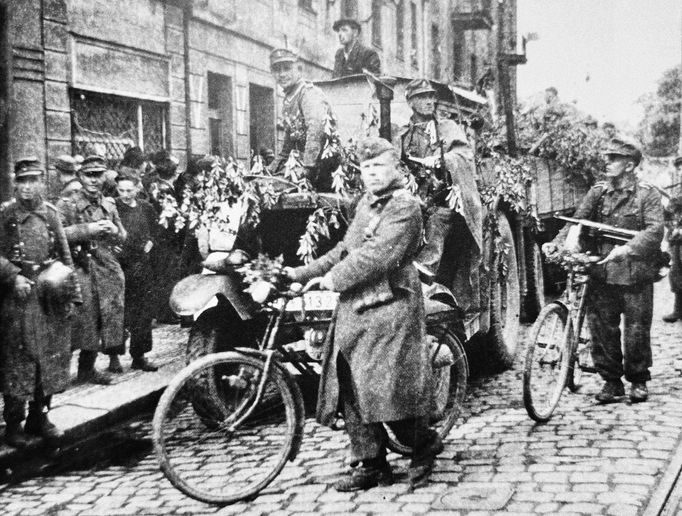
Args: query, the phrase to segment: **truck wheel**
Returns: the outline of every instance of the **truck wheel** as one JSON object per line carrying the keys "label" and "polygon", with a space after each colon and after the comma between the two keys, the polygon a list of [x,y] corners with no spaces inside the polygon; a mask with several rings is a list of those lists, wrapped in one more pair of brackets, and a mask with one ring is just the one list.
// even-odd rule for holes
{"label": "truck wheel", "polygon": [[[518,270],[513,235],[509,222],[504,214],[498,213],[498,225],[502,242],[506,244],[507,254],[500,253],[491,265],[490,326],[487,333],[475,337],[471,350],[475,357],[474,362],[480,369],[486,372],[500,372],[512,367],[517,346],[520,321],[520,294]],[[506,266],[506,273],[503,278],[500,273],[501,268],[499,260],[505,260]]]}
{"label": "truck wheel", "polygon": [[524,322],[532,322],[535,320],[545,304],[545,289],[543,272],[542,255],[539,245],[531,239],[527,244],[525,253],[527,278],[527,293],[524,300]]}

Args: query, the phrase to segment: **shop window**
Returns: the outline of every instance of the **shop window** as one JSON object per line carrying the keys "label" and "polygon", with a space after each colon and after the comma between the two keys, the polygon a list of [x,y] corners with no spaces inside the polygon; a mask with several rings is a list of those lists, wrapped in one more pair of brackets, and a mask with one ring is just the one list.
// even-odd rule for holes
{"label": "shop window", "polygon": [[404,28],[405,8],[404,4],[406,0],[399,0],[396,9],[396,54],[399,59],[404,59]]}
{"label": "shop window", "polygon": [[232,151],[232,114],[231,108],[232,91],[230,78],[224,75],[208,72],[207,77],[208,129],[209,151],[212,155],[225,157],[231,155]]}
{"label": "shop window", "polygon": [[146,154],[167,148],[167,104],[79,90],[71,90],[72,143],[74,153],[85,155],[96,153],[102,155],[111,160],[120,160],[128,147],[139,146]]}
{"label": "shop window", "polygon": [[275,129],[274,92],[272,88],[263,87],[255,84],[249,84],[249,91],[250,134],[250,142],[251,150],[256,153],[266,149],[275,150]]}
{"label": "shop window", "polygon": [[382,38],[381,34],[382,26],[382,0],[372,0],[371,9],[372,42],[374,46],[378,47],[382,47]]}
{"label": "shop window", "polygon": [[357,19],[358,11],[357,0],[343,0],[341,6],[341,17],[344,18]]}

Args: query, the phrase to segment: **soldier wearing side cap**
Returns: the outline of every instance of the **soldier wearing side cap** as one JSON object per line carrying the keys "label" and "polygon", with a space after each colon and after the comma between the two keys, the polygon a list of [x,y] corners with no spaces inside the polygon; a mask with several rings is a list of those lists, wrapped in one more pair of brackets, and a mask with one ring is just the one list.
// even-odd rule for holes
{"label": "soldier wearing side cap", "polygon": [[[596,398],[599,403],[610,403],[618,401],[625,395],[622,376],[631,383],[629,396],[632,403],[646,401],[648,397],[646,382],[651,379],[649,369],[652,364],[650,337],[653,307],[653,283],[658,275],[660,248],[663,236],[663,210],[660,193],[655,187],[637,179],[635,171],[643,156],[635,143],[615,137],[603,151],[607,159],[606,180],[595,184],[588,192],[574,214],[575,218],[585,219],[639,232],[626,244],[618,246],[602,241],[584,242],[588,250],[605,258],[591,270],[587,300],[587,321],[592,338],[591,351],[595,367],[605,383]],[[553,241],[543,245],[544,254],[551,255],[563,249],[569,252],[578,252],[581,247],[579,237],[582,226],[565,227]],[[620,315],[624,316],[624,333],[621,346]]]}
{"label": "soldier wearing side cap", "polygon": [[[671,290],[674,295],[674,302],[672,312],[663,316],[663,321],[668,322],[675,322],[682,319],[682,194],[680,193],[682,190],[678,184],[673,191],[677,191],[677,195],[672,195],[665,211],[667,232],[668,249],[671,259],[669,279]],[[677,156],[673,163],[677,173],[674,176],[678,182],[682,177],[682,156]]]}
{"label": "soldier wearing side cap", "polygon": [[454,270],[453,287],[465,309],[474,298],[475,290],[471,272],[477,269],[482,247],[482,209],[476,184],[473,150],[462,127],[452,120],[435,117],[436,92],[428,79],[416,79],[407,84],[405,96],[413,112],[408,124],[398,132],[395,144],[400,150],[401,160],[408,165],[418,186],[418,191],[425,208],[425,245],[416,259],[426,277],[435,277],[438,273],[447,238],[454,226],[458,228],[458,238],[460,249],[455,258],[459,262],[450,264],[448,269]]}
{"label": "soldier wearing side cap", "polygon": [[72,347],[80,350],[78,365],[78,381],[105,385],[111,383],[111,376],[95,369],[95,362],[99,351],[110,352],[109,372],[121,372],[120,362],[115,351],[123,341],[124,275],[113,250],[125,240],[126,235],[113,199],[102,195],[107,167],[104,159],[100,156],[87,156],[79,171],[79,177],[84,189],[74,194],[73,199],[61,199],[58,204],[68,241],[71,247],[77,274],[83,293],[83,304],[75,313],[73,324]]}
{"label": "soldier wearing side cap", "polygon": [[282,124],[284,128],[284,139],[281,151],[268,168],[274,174],[283,174],[285,165],[293,150],[297,152],[299,160],[305,169],[308,178],[314,187],[321,191],[331,191],[332,173],[336,166],[323,162],[322,153],[326,139],[325,120],[333,118],[330,105],[323,93],[318,87],[303,79],[301,65],[294,53],[286,49],[274,49],[270,56],[271,71],[277,83],[283,90],[285,95],[282,111]]}
{"label": "soldier wearing side cap", "polygon": [[361,26],[356,20],[344,18],[336,21],[333,25],[333,30],[338,33],[339,41],[342,46],[335,54],[335,62],[332,77],[337,78],[351,75],[362,74],[365,69],[375,75],[380,75],[381,71],[381,63],[378,53],[374,50],[366,47],[361,44],[359,40],[361,32]]}
{"label": "soldier wearing side cap", "polygon": [[351,442],[351,474],[336,483],[335,488],[340,491],[362,490],[392,482],[391,469],[386,460],[383,423],[388,424],[399,440],[415,450],[408,472],[412,485],[426,482],[436,455],[442,451],[442,441],[428,426],[433,387],[428,348],[425,344],[424,306],[418,272],[412,263],[421,241],[422,221],[419,203],[404,187],[405,179],[399,168],[395,150],[389,141],[378,138],[369,138],[358,147],[362,178],[367,190],[359,202],[355,215],[341,243],[328,253],[306,266],[284,270],[293,281],[305,281],[322,276],[320,286],[340,293],[336,324],[323,349],[324,359],[317,409],[317,421],[330,426],[335,418],[339,401],[343,409],[346,428]]}
{"label": "soldier wearing side cap", "polygon": [[[24,449],[28,444],[28,435],[42,436],[50,446],[57,445],[63,433],[47,418],[52,394],[65,390],[70,378],[71,338],[71,304],[82,302],[80,291],[73,275],[73,263],[69,247],[57,208],[42,200],[45,172],[37,158],[29,157],[17,161],[14,174],[15,197],[0,208],[0,255],[3,265],[2,281],[8,288],[2,302],[0,321],[0,334],[3,340],[0,352],[3,369],[4,417],[6,424],[5,441],[12,446]],[[20,425],[25,417],[25,403],[28,399],[29,405],[28,416],[24,428]],[[58,292],[45,292],[46,284],[55,279],[55,274],[59,275],[57,282],[46,286]]]}

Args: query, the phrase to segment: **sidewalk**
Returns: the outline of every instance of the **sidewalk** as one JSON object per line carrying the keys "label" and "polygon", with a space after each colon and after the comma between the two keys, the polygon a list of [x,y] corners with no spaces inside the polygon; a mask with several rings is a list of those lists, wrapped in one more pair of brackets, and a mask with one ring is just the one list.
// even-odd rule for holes
{"label": "sidewalk", "polygon": [[[53,404],[49,419],[66,433],[63,443],[66,447],[90,435],[94,435],[144,410],[152,409],[161,393],[172,378],[184,366],[184,354],[188,331],[176,325],[160,325],[154,332],[154,347],[147,357],[159,366],[159,371],[150,373],[130,369],[131,359],[129,355],[123,356],[121,360],[125,373],[114,375],[114,383],[109,386],[86,384],[74,384],[66,391],[53,397]],[[32,459],[38,459],[46,455],[40,438],[35,438],[28,450],[20,450],[7,446],[0,437],[0,477],[10,474],[15,467]],[[108,365],[108,357],[100,354],[96,366],[103,371]],[[71,376],[75,379],[77,368],[77,351],[71,362]],[[4,421],[0,418],[0,436],[4,435]],[[0,396],[0,415],[4,404]]]}

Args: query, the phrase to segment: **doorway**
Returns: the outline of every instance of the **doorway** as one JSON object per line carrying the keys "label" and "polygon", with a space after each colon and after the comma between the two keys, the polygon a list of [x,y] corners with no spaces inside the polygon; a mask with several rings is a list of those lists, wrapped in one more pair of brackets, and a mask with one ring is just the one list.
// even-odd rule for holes
{"label": "doorway", "polygon": [[263,150],[268,149],[275,151],[275,123],[274,100],[274,89],[261,86],[251,83],[249,87],[250,138],[250,146],[253,153],[259,153]]}

